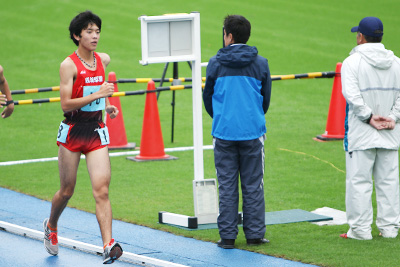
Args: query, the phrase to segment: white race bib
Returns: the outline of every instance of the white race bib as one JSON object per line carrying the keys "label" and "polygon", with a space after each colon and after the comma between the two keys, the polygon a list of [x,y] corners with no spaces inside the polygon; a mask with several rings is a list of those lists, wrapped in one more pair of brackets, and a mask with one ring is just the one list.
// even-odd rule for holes
{"label": "white race bib", "polygon": [[58,141],[62,143],[66,143],[66,141],[68,134],[70,126],[71,125],[66,124],[62,122],[61,123],[59,127],[57,138],[57,142]]}
{"label": "white race bib", "polygon": [[101,140],[101,144],[104,145],[108,145],[110,143],[109,138],[109,134],[107,126],[103,127],[105,128],[99,128],[94,131],[97,131]]}
{"label": "white race bib", "polygon": [[[106,109],[105,108],[105,98],[100,98],[81,108],[82,111],[88,112],[92,112],[102,110]],[[100,85],[96,85],[98,86],[83,86],[83,97],[87,96],[96,92],[99,91],[100,87]]]}

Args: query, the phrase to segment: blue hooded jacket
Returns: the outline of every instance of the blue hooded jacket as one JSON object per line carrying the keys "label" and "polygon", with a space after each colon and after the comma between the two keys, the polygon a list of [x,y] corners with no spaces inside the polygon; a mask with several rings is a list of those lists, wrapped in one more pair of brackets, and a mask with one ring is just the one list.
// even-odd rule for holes
{"label": "blue hooded jacket", "polygon": [[258,138],[266,133],[265,118],[265,114],[269,107],[271,92],[271,78],[267,59],[259,56],[257,48],[242,44],[233,44],[219,50],[216,56],[212,57],[209,61],[207,68],[205,88],[203,92],[203,99],[206,111],[213,118],[212,129],[212,135],[219,139],[235,141],[252,140]]}

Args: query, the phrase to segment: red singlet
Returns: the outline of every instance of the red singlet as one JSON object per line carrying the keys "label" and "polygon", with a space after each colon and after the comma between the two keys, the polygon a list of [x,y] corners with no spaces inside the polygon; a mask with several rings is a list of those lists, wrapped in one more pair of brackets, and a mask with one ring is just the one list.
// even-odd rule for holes
{"label": "red singlet", "polygon": [[[96,63],[97,67],[96,70],[91,70],[87,69],[78,57],[75,52],[69,56],[73,61],[77,69],[77,76],[75,81],[73,85],[71,99],[82,97],[94,92],[94,91],[90,89],[96,86],[99,86],[105,82],[105,73],[103,65],[100,57],[95,51]],[[104,110],[104,107],[96,111],[96,101],[95,101],[90,104],[80,109],[70,112],[63,113],[67,119],[74,121],[82,121],[95,120],[99,121],[102,120],[102,110]],[[101,101],[106,101],[102,98]],[[101,100],[96,100],[99,102]]]}
{"label": "red singlet", "polygon": [[[85,154],[91,151],[105,147],[109,142],[108,137],[108,131],[102,119],[102,112],[105,107],[105,98],[101,98],[77,110],[63,113],[66,119],[60,124],[57,139],[57,145],[62,145],[72,152],[81,152]],[[96,53],[95,53],[97,70],[90,70],[85,67],[75,53],[74,53],[69,56],[73,61],[77,69],[77,76],[73,85],[71,99],[83,97],[98,91],[100,87],[105,81],[105,71],[100,56]]]}

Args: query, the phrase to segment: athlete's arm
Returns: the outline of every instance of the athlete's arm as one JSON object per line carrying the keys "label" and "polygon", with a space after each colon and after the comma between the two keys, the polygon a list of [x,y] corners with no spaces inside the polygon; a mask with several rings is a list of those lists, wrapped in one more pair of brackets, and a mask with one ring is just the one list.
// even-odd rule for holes
{"label": "athlete's arm", "polygon": [[5,81],[6,81],[4,76],[3,75],[3,70],[1,66],[0,67],[0,90],[2,94],[0,96],[0,108],[2,108],[4,104],[5,106],[6,104],[7,99],[5,93],[4,95],[5,90],[4,87]]}
{"label": "athlete's arm", "polygon": [[109,55],[105,53],[96,53],[100,56],[104,69],[107,67],[110,62],[110,60],[111,60]]}
{"label": "athlete's arm", "polygon": [[[3,105],[7,105],[1,114],[1,118],[5,118],[10,117],[14,110],[14,104],[12,101],[11,90],[10,92],[9,86],[5,77],[4,76],[3,69],[1,65],[0,66],[0,91],[5,95],[0,95],[0,109]],[[6,102],[6,100],[8,102],[8,106]]]}
{"label": "athlete's arm", "polygon": [[62,110],[65,112],[73,111],[81,108],[100,98],[108,97],[113,94],[114,89],[114,85],[111,83],[104,82],[98,91],[85,97],[77,98],[72,99],[72,91],[74,80],[77,74],[77,70],[75,65],[71,59],[67,58],[61,63],[60,70],[60,97]]}
{"label": "athlete's arm", "polygon": [[[110,104],[108,97],[105,100],[105,110],[109,115],[111,119],[113,119],[117,116],[119,112],[118,108],[113,105]],[[104,53],[98,53],[99,57],[100,56],[104,69],[107,67],[110,62],[110,57],[108,54]]]}

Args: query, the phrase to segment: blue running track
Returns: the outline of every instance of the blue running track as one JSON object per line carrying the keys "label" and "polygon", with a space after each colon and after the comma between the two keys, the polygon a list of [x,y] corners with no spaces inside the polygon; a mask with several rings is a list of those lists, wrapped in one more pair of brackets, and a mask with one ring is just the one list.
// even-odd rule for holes
{"label": "blue running track", "polygon": [[[255,267],[260,266],[285,266],[293,267],[313,266],[242,250],[236,249],[225,250],[220,248],[215,244],[175,235],[165,232],[116,220],[113,220],[113,236],[122,246],[124,251],[157,259],[189,266],[209,267],[216,266],[238,267],[249,266]],[[49,255],[44,248],[43,242],[3,231],[0,231],[0,266],[102,266],[102,257],[63,247],[60,248],[58,257]],[[29,196],[6,189],[0,187],[0,220],[9,223],[43,232],[42,225],[43,220],[49,216],[51,203]],[[97,246],[102,246],[99,228],[95,215],[67,207],[60,218],[59,225],[59,236],[67,238]],[[117,261],[112,266],[133,266],[125,262]]]}

